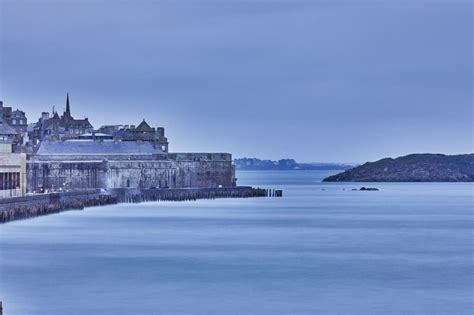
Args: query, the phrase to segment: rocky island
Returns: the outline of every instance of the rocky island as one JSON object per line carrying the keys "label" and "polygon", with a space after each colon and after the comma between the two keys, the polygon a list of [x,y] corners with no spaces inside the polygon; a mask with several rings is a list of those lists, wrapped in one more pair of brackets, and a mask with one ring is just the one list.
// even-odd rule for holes
{"label": "rocky island", "polygon": [[474,182],[474,154],[453,155],[433,154],[412,154],[392,159],[394,158],[385,158],[375,162],[368,162],[360,166],[353,168],[332,176],[327,177],[322,181],[329,182],[339,182],[343,181],[356,182]]}

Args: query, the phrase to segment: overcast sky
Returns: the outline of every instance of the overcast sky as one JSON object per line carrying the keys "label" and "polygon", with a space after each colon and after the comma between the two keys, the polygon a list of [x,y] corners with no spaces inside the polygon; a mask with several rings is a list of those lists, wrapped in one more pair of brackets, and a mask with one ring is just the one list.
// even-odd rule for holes
{"label": "overcast sky", "polygon": [[406,1],[402,0],[346,1],[270,1],[192,0],[158,1],[132,0],[126,1],[96,0],[42,1],[0,0],[1,45],[0,50],[0,98],[6,105],[26,111],[30,122],[36,121],[42,111],[51,111],[53,104],[59,112],[64,109],[66,92],[70,93],[73,117],[82,118],[87,116],[96,128],[104,124],[138,124],[144,117],[152,126],[165,126],[172,151],[221,151],[233,153],[235,157],[252,156],[275,159],[291,157],[301,161],[359,162],[417,152],[464,153],[473,152],[473,1]]}

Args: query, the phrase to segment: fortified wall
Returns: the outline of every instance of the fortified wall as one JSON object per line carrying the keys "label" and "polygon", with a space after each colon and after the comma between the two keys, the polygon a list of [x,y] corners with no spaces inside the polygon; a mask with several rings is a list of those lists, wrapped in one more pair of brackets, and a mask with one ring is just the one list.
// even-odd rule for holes
{"label": "fortified wall", "polygon": [[33,191],[39,187],[43,187],[48,190],[61,190],[131,188],[180,188],[235,187],[235,171],[230,153],[166,153],[148,143],[133,142],[81,140],[70,140],[61,142],[44,142],[37,154],[29,156],[27,163],[27,175],[28,191]]}

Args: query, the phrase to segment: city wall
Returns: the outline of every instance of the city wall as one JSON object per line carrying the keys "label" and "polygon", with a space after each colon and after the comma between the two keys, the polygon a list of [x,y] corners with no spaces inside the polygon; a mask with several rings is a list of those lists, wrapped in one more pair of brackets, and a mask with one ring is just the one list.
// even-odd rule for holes
{"label": "city wall", "polygon": [[172,153],[167,155],[119,156],[89,156],[85,157],[53,155],[32,156],[27,163],[27,175],[28,191],[33,192],[37,187],[42,186],[48,190],[93,189],[102,188],[106,189],[121,188],[178,188],[195,187],[199,188],[208,187],[235,187],[235,171],[230,154],[220,153]]}

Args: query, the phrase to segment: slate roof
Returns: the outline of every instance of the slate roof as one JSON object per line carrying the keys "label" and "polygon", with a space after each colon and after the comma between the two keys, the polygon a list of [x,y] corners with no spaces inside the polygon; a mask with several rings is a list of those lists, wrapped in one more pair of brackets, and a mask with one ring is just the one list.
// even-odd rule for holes
{"label": "slate roof", "polygon": [[86,119],[72,119],[66,120],[68,119],[61,118],[56,114],[51,118],[49,119],[44,121],[42,129],[44,130],[49,129],[53,129],[57,125],[58,127],[67,128],[78,128],[91,129],[93,128],[89,121]]}
{"label": "slate roof", "polygon": [[17,109],[18,110],[13,111],[12,113],[12,117],[15,118],[21,118],[26,119],[25,112],[22,111]]}
{"label": "slate roof", "polygon": [[18,132],[9,125],[1,118],[0,119],[0,135],[16,135],[17,133]]}
{"label": "slate roof", "polygon": [[154,132],[155,130],[154,128],[150,127],[146,122],[144,119],[134,130],[134,131],[139,132]]}
{"label": "slate roof", "polygon": [[154,147],[152,143],[148,142],[123,141],[105,140],[101,141],[87,140],[50,141],[46,140],[41,143],[39,148],[36,154],[51,155],[138,155],[155,154],[164,153],[161,149]]}
{"label": "slate roof", "polygon": [[86,119],[74,119],[70,121],[64,124],[68,127],[71,128],[93,128],[89,121]]}

